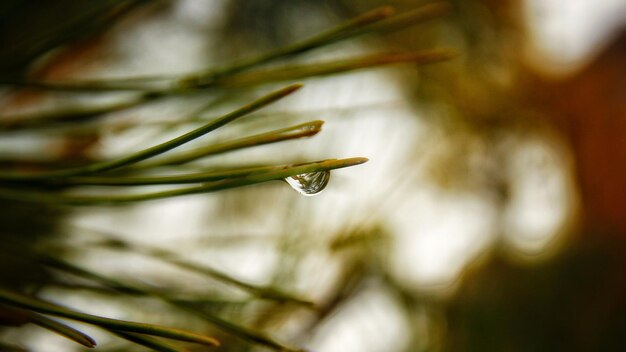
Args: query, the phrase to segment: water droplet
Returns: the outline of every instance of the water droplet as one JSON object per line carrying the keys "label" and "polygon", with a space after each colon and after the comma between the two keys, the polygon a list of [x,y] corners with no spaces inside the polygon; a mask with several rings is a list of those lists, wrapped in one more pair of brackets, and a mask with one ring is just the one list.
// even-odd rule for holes
{"label": "water droplet", "polygon": [[294,189],[303,195],[307,196],[311,196],[320,193],[327,185],[329,181],[330,177],[330,171],[321,171],[315,172],[307,173],[291,176],[284,180]]}

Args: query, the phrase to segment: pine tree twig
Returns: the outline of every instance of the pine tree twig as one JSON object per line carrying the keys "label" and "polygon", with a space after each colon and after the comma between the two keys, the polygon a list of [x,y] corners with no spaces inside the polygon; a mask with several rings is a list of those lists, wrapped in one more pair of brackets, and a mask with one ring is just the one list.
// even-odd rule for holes
{"label": "pine tree twig", "polygon": [[[289,347],[263,334],[229,322],[205,311],[198,310],[196,305],[184,300],[178,300],[154,291],[150,291],[127,284],[122,283],[117,280],[83,269],[47,255],[45,261],[53,264],[57,268],[81,276],[99,283],[125,294],[130,293],[132,294],[139,293],[146,296],[156,298],[199,317],[211,323],[217,327],[233,335],[254,343],[260,344],[282,352],[303,352],[299,349]],[[140,332],[127,329],[118,328],[114,326],[101,325],[110,329],[128,332]],[[3,302],[3,291],[0,289],[0,302]],[[15,304],[16,306],[24,307],[23,305]],[[166,337],[161,335],[152,334],[152,335]],[[56,263],[63,263],[57,266]]]}
{"label": "pine tree twig", "polygon": [[86,278],[99,283],[110,289],[130,295],[140,295],[144,293],[140,290],[133,290],[123,283],[115,279],[108,279],[91,271],[82,268],[49,255],[38,253],[33,253],[32,258],[49,267],[67,272],[77,276]]}
{"label": "pine tree twig", "polygon": [[[312,302],[305,300],[269,287],[264,287],[251,284],[235,278],[229,275],[212,268],[185,260],[181,258],[173,252],[161,249],[151,248],[143,246],[137,246],[127,242],[120,242],[120,240],[115,240],[111,247],[111,241],[99,243],[105,247],[110,247],[132,253],[140,254],[162,260],[183,269],[199,273],[221,282],[235,286],[261,299],[270,299],[282,302],[290,302],[306,306],[313,306]],[[103,284],[108,288],[131,295],[143,295],[143,290],[129,290],[129,286],[115,279],[108,279],[91,271],[83,269],[70,263],[45,254],[35,254],[33,259],[53,268],[71,273],[78,276],[87,278]]]}
{"label": "pine tree twig", "polygon": [[209,346],[218,346],[219,342],[214,338],[182,330],[150,324],[132,322],[121,320],[106,318],[78,312],[38,299],[33,298],[9,291],[0,288],[0,302],[10,305],[37,312],[66,318],[79,321],[113,330],[157,336],[177,340],[196,343]]}
{"label": "pine tree twig", "polygon": [[[212,69],[186,75],[182,78],[162,76],[136,77],[113,80],[88,80],[69,82],[44,82],[10,81],[4,83],[14,85],[35,87],[41,89],[55,90],[100,91],[123,90],[137,90],[146,92],[147,96],[154,95],[159,96],[165,94],[210,87],[232,75],[240,73],[277,60],[296,56],[344,40],[370,33],[382,33],[391,32],[435,18],[442,16],[450,10],[450,6],[445,3],[435,2],[406,13],[394,16],[394,8],[387,6],[381,7],[365,13],[336,27],[291,45],[254,57],[235,62],[222,68]],[[160,82],[172,82],[168,88],[160,88],[145,84]]]}
{"label": "pine tree twig", "polygon": [[395,11],[390,7],[382,7],[371,11],[328,31],[297,43],[257,57],[233,64],[221,69],[210,70],[180,79],[174,86],[184,90],[189,89],[207,88],[217,84],[230,76],[276,60],[300,54],[344,40],[370,33],[382,33],[391,32],[435,18],[442,16],[450,10],[450,6],[445,3],[432,3],[398,16],[392,16]]}
{"label": "pine tree twig", "polygon": [[179,301],[170,301],[171,304],[202,318],[212,323],[221,329],[231,334],[249,342],[265,346],[279,352],[308,352],[300,348],[290,347],[282,343],[278,342],[262,333],[237,325],[222,319],[206,311],[198,310],[196,306],[189,303],[189,302],[177,300]]}
{"label": "pine tree twig", "polygon": [[216,81],[215,84],[226,87],[245,87],[272,82],[276,82],[308,78],[348,72],[356,70],[401,63],[412,63],[420,65],[424,65],[448,60],[456,56],[455,51],[448,49],[432,49],[422,51],[391,54],[380,54],[329,62],[283,67],[271,70],[251,72],[239,75],[229,76],[221,80]]}
{"label": "pine tree twig", "polygon": [[[258,117],[264,117],[268,116],[277,117],[283,117],[290,119],[300,117],[318,116],[322,114],[351,114],[361,110],[388,108],[393,109],[400,102],[391,100],[386,102],[381,102],[361,104],[345,107],[325,107],[295,111],[273,110],[269,112],[259,112],[254,114]],[[168,128],[179,126],[185,124],[192,124],[205,123],[213,118],[193,116],[169,120],[163,119],[160,120],[154,119],[139,121],[127,121],[97,126],[89,126],[84,129],[77,131],[89,134],[104,130],[108,132],[113,133],[124,131],[134,128],[141,128],[145,126],[162,126]]]}
{"label": "pine tree twig", "polygon": [[[270,181],[283,178],[284,172],[277,174],[275,172],[281,170],[289,172],[286,177],[296,175],[302,170],[305,165],[298,165],[286,164],[275,166],[243,167],[230,168],[226,170],[204,172],[170,176],[97,176],[73,177],[62,180],[56,185],[71,186],[87,185],[98,186],[134,186],[157,185],[176,185],[196,183],[206,183],[229,179],[250,178],[259,175],[271,173],[277,177],[265,178],[263,180]],[[318,165],[322,167],[310,172],[333,170],[324,166],[330,166],[329,161],[325,161],[327,162],[323,165],[318,162],[307,163],[307,165]],[[346,162],[350,164],[342,167],[355,166],[349,159],[343,159],[342,162]],[[335,164],[335,168],[339,168],[339,164]]]}
{"label": "pine tree twig", "polygon": [[87,91],[134,90],[146,91],[155,90],[153,86],[146,86],[146,83],[162,81],[173,81],[174,85],[170,89],[178,90],[193,87],[207,86],[207,82],[217,78],[240,72],[279,59],[301,54],[333,42],[340,38],[347,38],[346,33],[351,33],[354,29],[374,23],[390,16],[394,13],[393,8],[385,6],[363,14],[336,27],[294,44],[252,58],[241,60],[221,68],[203,71],[187,75],[182,78],[162,76],[123,78],[116,80],[87,80],[71,82],[43,82],[21,81],[17,80],[1,82],[6,84],[52,90]]}
{"label": "pine tree twig", "polygon": [[238,73],[276,60],[285,58],[300,54],[325,46],[341,39],[349,38],[352,32],[359,28],[375,23],[393,15],[394,11],[392,7],[384,6],[363,14],[336,27],[299,42],[256,57],[240,61],[220,69],[210,70],[185,77],[178,81],[176,85],[185,88],[194,88],[210,86],[215,81],[223,77]]}
{"label": "pine tree twig", "polygon": [[49,111],[32,113],[25,115],[17,115],[13,116],[9,115],[0,116],[0,133],[10,132],[29,129],[30,130],[58,126],[65,124],[72,124],[85,122],[94,120],[108,113],[133,107],[144,101],[140,96],[126,101],[102,106],[93,106],[66,108]]}
{"label": "pine tree twig", "polygon": [[[277,180],[282,180],[288,177],[303,174],[330,170],[358,165],[366,162],[367,158],[348,158],[350,159],[328,160],[298,165],[290,165],[276,166],[263,172],[251,172],[245,176],[220,180],[206,183],[202,185],[148,193],[109,195],[71,195],[34,190],[9,188],[0,188],[0,199],[9,199],[18,201],[62,205],[120,205],[126,203],[154,200],[179,196],[214,192]],[[214,177],[214,175],[204,175],[160,177],[156,183],[167,184],[174,180],[178,183],[186,183],[185,177],[190,177],[195,182],[201,182],[202,177]],[[149,184],[155,184],[154,180],[150,180]],[[111,179],[110,183],[118,182]],[[145,179],[140,181],[145,183]]]}
{"label": "pine tree twig", "polygon": [[162,159],[146,162],[136,165],[133,170],[150,168],[164,166],[178,165],[190,162],[202,158],[232,151],[290,140],[314,136],[320,132],[324,121],[316,120],[293,126],[268,132],[221,143],[198,148]]}
{"label": "pine tree twig", "polygon": [[293,84],[269,94],[218,118],[196,129],[178,137],[168,141],[114,160],[100,162],[77,168],[39,173],[0,173],[0,181],[27,181],[58,178],[97,173],[122,168],[164,153],[200,137],[241,117],[245,116],[290,94],[301,88],[302,84]]}
{"label": "pine tree twig", "polygon": [[156,339],[134,333],[130,333],[113,330],[108,330],[112,333],[124,339],[136,344],[144,346],[153,350],[157,352],[188,352],[189,350],[170,345]]}
{"label": "pine tree twig", "polygon": [[351,36],[360,35],[367,33],[389,33],[430,20],[438,18],[450,12],[452,8],[450,4],[443,2],[434,2],[432,3],[423,5],[410,11],[404,12],[390,18],[363,27],[351,34]]}
{"label": "pine tree twig", "polygon": [[37,313],[29,312],[29,320],[33,323],[37,325],[50,330],[76,342],[86,347],[91,348],[96,347],[96,341],[89,336],[65,324],[59,322]]}
{"label": "pine tree twig", "polygon": [[305,306],[312,307],[314,303],[277,290],[271,287],[264,287],[251,284],[235,278],[218,270],[186,260],[179,256],[175,252],[157,248],[152,248],[145,246],[137,246],[127,242],[120,243],[116,240],[117,244],[113,248],[126,251],[132,253],[139,253],[157,259],[162,260],[183,269],[202,274],[215,280],[235,286],[245,291],[250,293],[257,298],[274,300],[281,302],[290,302]]}

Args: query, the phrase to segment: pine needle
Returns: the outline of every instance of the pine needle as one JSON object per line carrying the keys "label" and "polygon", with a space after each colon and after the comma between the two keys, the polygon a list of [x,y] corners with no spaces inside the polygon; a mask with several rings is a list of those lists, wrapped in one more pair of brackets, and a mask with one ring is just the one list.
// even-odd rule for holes
{"label": "pine needle", "polygon": [[58,316],[118,331],[144,334],[163,337],[176,340],[196,343],[209,346],[218,346],[219,342],[214,338],[182,330],[149,324],[132,322],[108,318],[78,312],[42,300],[29,297],[2,289],[0,289],[0,302],[9,305],[41,313]]}
{"label": "pine needle", "polygon": [[33,323],[39,326],[43,327],[68,338],[86,347],[91,348],[96,347],[96,341],[89,336],[67,325],[39,314],[33,312],[29,312],[29,320]]}
{"label": "pine needle", "polygon": [[301,88],[302,84],[294,84],[273,92],[216,119],[196,129],[178,137],[168,141],[114,160],[108,161],[100,162],[77,168],[39,173],[4,173],[0,174],[0,180],[11,181],[27,181],[60,178],[88,174],[112,170],[122,168],[164,153],[200,137],[241,117],[245,116],[290,94]]}

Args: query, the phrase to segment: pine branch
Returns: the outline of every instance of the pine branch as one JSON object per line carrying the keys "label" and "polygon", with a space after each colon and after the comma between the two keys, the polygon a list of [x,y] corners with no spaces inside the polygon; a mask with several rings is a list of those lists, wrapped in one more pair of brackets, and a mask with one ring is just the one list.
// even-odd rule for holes
{"label": "pine branch", "polygon": [[171,339],[190,342],[210,346],[218,346],[219,342],[213,338],[177,329],[142,323],[138,323],[107,318],[97,316],[78,312],[38,299],[33,298],[12,292],[4,289],[0,289],[0,302],[12,306],[18,307],[36,312],[53,315],[79,321],[90,324],[117,331],[143,334],[163,337]]}

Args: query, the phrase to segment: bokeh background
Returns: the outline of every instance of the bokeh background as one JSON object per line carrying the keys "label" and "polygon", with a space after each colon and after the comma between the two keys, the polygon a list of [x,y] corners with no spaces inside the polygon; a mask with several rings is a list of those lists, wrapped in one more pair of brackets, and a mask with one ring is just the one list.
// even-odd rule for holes
{"label": "bokeh background", "polygon": [[[361,54],[441,47],[456,49],[458,56],[446,62],[425,66],[407,64],[304,80],[305,87],[298,93],[256,114],[264,118],[243,120],[210,136],[216,142],[254,131],[319,119],[327,121],[316,138],[237,151],[198,162],[203,167],[361,156],[371,159],[363,166],[333,171],[329,185],[321,194],[306,198],[279,182],[216,193],[164,200],[123,207],[40,209],[3,201],[2,236],[32,236],[32,242],[54,242],[67,259],[97,272],[131,282],[213,300],[209,308],[221,317],[313,351],[409,352],[416,351],[617,351],[624,347],[626,323],[626,2],[622,0],[451,0],[451,11],[438,19],[397,32],[362,37],[318,50],[297,59],[299,63],[318,63]],[[98,6],[35,1],[27,5],[8,1],[2,10],[3,76],[23,68],[9,59],[22,49],[44,57],[28,68],[30,76],[48,80],[105,79],[149,75],[174,75],[191,72],[293,43],[380,5],[393,5],[399,14],[425,4],[421,0],[311,1],[180,0],[158,1],[131,9],[91,35],[51,52],[39,52],[24,44],[58,25]],[[95,128],[71,134],[42,131],[0,135],[2,164],[41,163],[62,158],[70,163],[114,156],[182,134],[195,125],[179,119],[211,98],[214,116],[250,99],[254,90],[212,91],[207,96],[168,99],[107,114]],[[123,319],[156,322],[211,331],[215,328],[148,298],[126,298],[74,286],[46,285],[39,294],[77,309]],[[315,309],[257,302],[235,290],[137,253],[93,245],[102,238],[169,250],[250,283],[279,288],[315,302]],[[131,93],[83,94],[52,93],[6,87],[0,96],[1,118],[12,121],[55,109],[128,103],[137,97]],[[25,326],[2,331],[2,338],[35,351],[66,351],[77,347],[58,336]],[[3,285],[27,285],[31,276],[45,275],[24,267],[2,264]],[[104,350],[137,350],[96,329],[85,327]],[[265,348],[224,336],[224,351],[261,351]],[[45,226],[55,235],[40,235]],[[5,263],[17,260],[6,254]]]}

